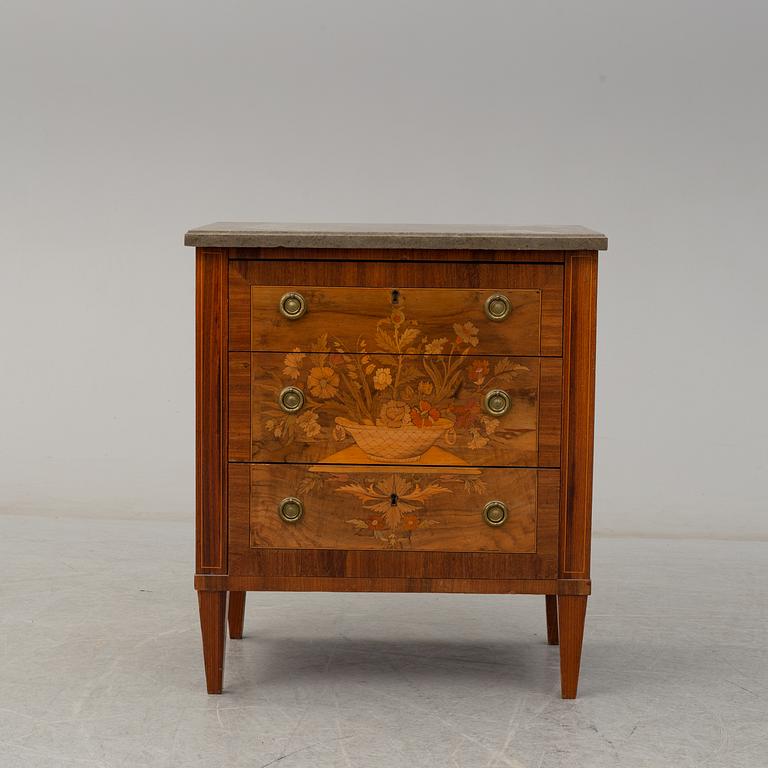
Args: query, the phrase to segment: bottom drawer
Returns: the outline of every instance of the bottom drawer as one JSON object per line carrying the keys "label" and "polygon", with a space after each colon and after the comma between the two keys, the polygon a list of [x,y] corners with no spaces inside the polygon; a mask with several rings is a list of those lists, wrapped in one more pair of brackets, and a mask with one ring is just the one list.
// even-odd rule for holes
{"label": "bottom drawer", "polygon": [[260,548],[532,553],[536,551],[537,511],[537,470],[525,469],[459,467],[406,467],[400,466],[253,464],[249,466],[248,515],[249,548]]}

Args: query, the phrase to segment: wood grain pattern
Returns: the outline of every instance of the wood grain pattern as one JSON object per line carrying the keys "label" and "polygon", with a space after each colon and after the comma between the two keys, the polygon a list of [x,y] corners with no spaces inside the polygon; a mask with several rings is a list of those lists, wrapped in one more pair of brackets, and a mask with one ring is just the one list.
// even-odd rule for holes
{"label": "wood grain pattern", "polygon": [[537,425],[538,429],[537,462],[538,467],[560,467],[560,452],[561,446],[563,373],[562,360],[557,358],[541,358],[540,363],[540,377],[538,390],[538,412]]}
{"label": "wood grain pattern", "polygon": [[[235,261],[230,264],[230,309],[231,325],[229,349],[235,351],[262,351],[276,348],[252,343],[250,324],[251,306],[249,297],[251,286],[295,287],[380,288],[388,289],[390,299],[392,288],[405,293],[407,289],[439,287],[450,291],[472,289],[479,292],[534,291],[540,292],[540,344],[530,352],[509,348],[500,350],[505,354],[558,356],[562,354],[563,265],[557,264],[511,263],[428,263],[323,261],[310,263],[274,261]],[[305,338],[311,334],[300,329],[313,322],[311,310],[302,318],[284,323],[292,323],[298,337]],[[291,335],[280,351],[289,351],[298,345]],[[486,326],[503,327],[506,322],[496,323],[484,319]],[[409,312],[417,311],[411,300],[407,305]],[[279,316],[276,305],[267,308]],[[502,333],[492,329],[488,333]]]}
{"label": "wood grain pattern", "polygon": [[243,634],[246,597],[246,592],[241,590],[239,591],[229,591],[229,598],[228,617],[229,635],[230,639],[241,639]]}
{"label": "wood grain pattern", "polygon": [[232,351],[251,351],[251,302],[250,298],[255,270],[248,268],[248,262],[238,261],[229,261],[228,271],[229,277],[229,310],[228,314],[229,330],[228,348]]}
{"label": "wood grain pattern", "polygon": [[[251,466],[250,542],[252,547],[291,548],[322,548],[346,550],[375,550],[400,549],[412,551],[479,552],[535,552],[536,508],[536,471],[521,470],[422,467],[405,471],[400,467],[369,467],[351,466],[325,467],[314,475],[303,466],[258,464]],[[280,499],[296,495],[304,505],[304,515],[297,523],[285,523],[276,512]],[[482,509],[489,500],[500,500],[508,506],[508,520],[500,526],[490,526],[483,520]]]}
{"label": "wood grain pattern", "polygon": [[590,559],[593,456],[597,275],[597,253],[569,258],[566,264],[564,338],[564,356],[563,427],[561,444],[562,492],[560,531],[560,576],[567,578],[589,578]]}
{"label": "wood grain pattern", "polygon": [[198,249],[196,258],[196,572],[227,572],[227,538],[227,425],[228,383],[227,342],[228,264],[226,252],[220,249]]}
{"label": "wood grain pattern", "polygon": [[229,576],[334,578],[395,579],[554,579],[557,575],[557,525],[559,509],[559,472],[555,470],[538,470],[536,552],[531,554],[508,553],[345,550],[321,549],[281,549],[251,548],[250,543],[250,465],[230,464],[229,481]]}
{"label": "wood grain pattern", "polygon": [[557,604],[557,595],[553,594],[546,594],[545,599],[547,634],[548,645],[559,645]]}
{"label": "wood grain pattern", "polygon": [[587,596],[572,596],[560,595],[558,599],[561,685],[561,695],[563,699],[572,699],[576,698],[579,676],[587,600]]}
{"label": "wood grain pattern", "polygon": [[[293,285],[271,286],[253,286],[251,292],[251,330],[250,349],[283,352],[294,350],[309,351],[316,346],[318,338],[326,335],[338,341],[349,352],[358,352],[360,339],[368,340],[370,351],[392,351],[377,340],[379,328],[396,314],[402,318],[401,332],[416,334],[410,345],[415,349],[425,342],[443,338],[447,346],[456,339],[455,323],[471,323],[476,329],[474,347],[469,349],[470,354],[487,354],[538,355],[540,351],[541,293],[537,290],[497,290],[507,297],[512,307],[509,317],[501,321],[491,321],[485,315],[484,302],[497,291],[486,289],[402,288],[394,283],[390,288],[342,288]],[[303,295],[308,308],[305,316],[292,320],[284,317],[278,309],[281,297],[292,290]],[[390,336],[398,329],[388,328]]]}
{"label": "wood grain pattern", "polygon": [[578,580],[500,578],[496,579],[437,579],[373,577],[368,578],[352,577],[299,577],[231,575],[213,575],[199,574],[194,577],[196,590],[218,591],[222,590],[245,591],[288,591],[389,592],[475,593],[490,594],[524,594],[549,595],[553,593],[573,595],[590,595],[591,585],[588,581]]}
{"label": "wood grain pattern", "polygon": [[539,469],[536,474],[537,480],[537,544],[536,548],[537,556],[545,560],[557,560],[558,550],[558,533],[560,498],[560,473],[556,470]]}
{"label": "wood grain pattern", "polygon": [[226,640],[226,634],[225,630],[227,607],[227,591],[198,591],[198,600],[207,690],[209,694],[218,694],[222,693]]}
{"label": "wood grain pattern", "polygon": [[363,262],[458,262],[479,263],[488,262],[511,263],[521,262],[534,263],[564,263],[567,255],[578,251],[548,250],[534,251],[526,250],[472,249],[451,249],[355,248],[324,248],[278,247],[232,247],[227,249],[232,260],[276,260],[292,262],[340,261]]}
{"label": "wood grain pattern", "polygon": [[252,390],[251,375],[252,377],[251,353],[245,352],[229,352],[228,379],[229,390],[228,423],[228,457],[230,461],[249,461],[253,459],[251,425],[253,419],[257,419],[258,415],[252,412],[251,394]]}
{"label": "wood grain pattern", "polygon": [[[440,463],[485,466],[537,466],[540,362],[537,358],[480,358],[436,356],[401,355],[397,360],[392,355],[323,353],[254,353],[251,357],[251,420],[246,424],[245,360],[242,353],[230,353],[230,457],[263,462],[382,463]],[[559,453],[560,380],[553,382],[551,372],[560,368],[560,360],[547,367],[544,383],[549,401],[541,405],[546,428],[543,443],[547,461],[557,464]],[[483,399],[486,393],[500,387],[512,397],[510,411],[496,418],[484,412]],[[280,393],[289,386],[302,390],[305,400],[302,410],[286,414],[280,407]],[[250,435],[251,452],[243,451]]]}

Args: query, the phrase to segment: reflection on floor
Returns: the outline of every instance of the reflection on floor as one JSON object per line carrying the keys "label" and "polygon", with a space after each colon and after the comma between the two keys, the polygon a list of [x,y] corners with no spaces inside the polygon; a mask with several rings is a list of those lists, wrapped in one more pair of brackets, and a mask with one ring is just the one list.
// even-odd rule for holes
{"label": "reflection on floor", "polygon": [[579,700],[560,701],[556,648],[547,646],[543,598],[500,596],[280,594],[249,593],[244,640],[229,642],[224,696],[207,697],[204,686],[192,573],[191,523],[157,523],[0,516],[0,555],[4,567],[0,597],[0,766],[9,768],[238,767],[444,768],[492,766],[523,768],[587,767],[764,768],[768,763],[768,547],[767,543],[596,539],[593,558],[594,593],[588,611]]}

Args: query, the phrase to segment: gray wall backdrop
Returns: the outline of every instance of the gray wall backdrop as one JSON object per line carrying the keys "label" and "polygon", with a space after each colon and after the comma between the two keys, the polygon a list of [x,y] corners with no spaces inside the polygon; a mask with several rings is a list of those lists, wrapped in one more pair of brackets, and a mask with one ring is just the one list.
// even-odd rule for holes
{"label": "gray wall backdrop", "polygon": [[764,233],[768,212],[768,108],[766,96],[768,4],[761,2],[402,2],[141,2],[2,2],[0,29],[0,216],[3,223],[0,280],[0,513],[193,519],[193,251],[181,246],[184,229],[219,219],[489,223],[581,223],[607,232],[611,248],[601,261],[595,508],[595,529],[602,534],[768,537],[766,355],[768,261]]}

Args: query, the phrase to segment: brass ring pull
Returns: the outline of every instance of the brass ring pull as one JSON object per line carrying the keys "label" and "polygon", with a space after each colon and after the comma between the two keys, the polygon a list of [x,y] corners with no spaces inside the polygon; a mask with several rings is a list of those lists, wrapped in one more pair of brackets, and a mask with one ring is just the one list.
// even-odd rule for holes
{"label": "brass ring pull", "polygon": [[279,405],[284,412],[291,413],[299,411],[304,405],[305,400],[302,390],[296,387],[288,386],[281,391],[279,397]]}
{"label": "brass ring pull", "polygon": [[283,295],[280,300],[279,307],[280,313],[289,320],[294,320],[299,318],[305,314],[307,310],[306,302],[304,298],[300,293],[294,292],[290,292]]}
{"label": "brass ring pull", "polygon": [[502,321],[509,315],[512,309],[511,303],[507,296],[500,294],[493,294],[486,299],[485,304],[485,313],[488,318],[493,321]]}
{"label": "brass ring pull", "polygon": [[499,389],[490,390],[485,396],[484,401],[485,410],[490,414],[496,416],[504,415],[511,408],[511,399],[509,395],[506,391]]}
{"label": "brass ring pull", "polygon": [[498,500],[494,500],[487,503],[483,510],[483,517],[486,523],[492,526],[499,526],[506,522],[508,515],[508,508],[504,502]]}
{"label": "brass ring pull", "polygon": [[295,523],[299,521],[303,515],[304,511],[303,503],[297,497],[286,497],[278,504],[278,513],[281,519],[287,523]]}

